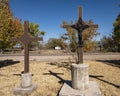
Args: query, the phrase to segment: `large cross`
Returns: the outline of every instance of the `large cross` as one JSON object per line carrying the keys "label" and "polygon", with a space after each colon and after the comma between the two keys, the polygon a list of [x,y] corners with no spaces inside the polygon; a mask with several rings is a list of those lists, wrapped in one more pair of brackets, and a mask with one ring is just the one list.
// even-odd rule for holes
{"label": "large cross", "polygon": [[69,25],[65,24],[61,26],[64,28],[69,28],[70,27],[76,29],[78,32],[78,47],[79,45],[78,49],[79,47],[78,52],[78,63],[81,64],[83,63],[83,47],[82,34],[83,30],[84,30],[88,28],[98,28],[98,25],[96,24],[86,24],[82,19],[82,7],[79,7],[79,8],[78,12],[79,10],[78,19],[76,23],[72,25]]}
{"label": "large cross", "polygon": [[24,56],[24,73],[28,73],[29,71],[29,44],[33,41],[31,40],[36,40],[40,41],[41,39],[41,42],[43,38],[41,37],[35,37],[31,36],[28,32],[29,32],[29,22],[28,21],[24,21],[24,34],[20,37],[16,38],[12,38],[12,40],[17,41],[21,41],[24,46],[24,51],[25,49]]}

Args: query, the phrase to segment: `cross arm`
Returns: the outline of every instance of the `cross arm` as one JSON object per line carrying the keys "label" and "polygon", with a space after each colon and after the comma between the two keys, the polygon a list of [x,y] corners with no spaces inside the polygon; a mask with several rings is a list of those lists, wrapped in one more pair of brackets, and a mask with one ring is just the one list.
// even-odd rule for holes
{"label": "cross arm", "polygon": [[16,38],[12,38],[9,40],[14,41],[20,41],[20,38],[18,37]]}
{"label": "cross arm", "polygon": [[43,41],[43,38],[41,37],[32,37],[32,40],[39,41]]}

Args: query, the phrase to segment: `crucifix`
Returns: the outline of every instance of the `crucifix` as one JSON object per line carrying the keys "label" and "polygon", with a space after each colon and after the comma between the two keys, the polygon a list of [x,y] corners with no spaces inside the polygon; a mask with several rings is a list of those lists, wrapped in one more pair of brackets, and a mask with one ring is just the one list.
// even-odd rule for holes
{"label": "crucifix", "polygon": [[29,45],[32,41],[33,40],[41,41],[40,40],[42,41],[44,39],[41,37],[35,37],[31,36],[28,32],[29,32],[29,22],[28,21],[24,21],[24,34],[20,37],[16,38],[12,38],[12,40],[17,41],[21,41],[24,46],[24,51],[25,49],[24,54],[24,73],[29,73]]}
{"label": "crucifix", "polygon": [[61,26],[64,28],[69,28],[70,27],[77,30],[78,34],[78,64],[82,64],[83,62],[83,47],[82,34],[83,31],[88,28],[98,28],[98,25],[96,24],[86,24],[82,19],[82,7],[79,7],[79,8],[78,12],[79,10],[78,15],[78,19],[76,23],[72,25],[69,25],[65,24]]}

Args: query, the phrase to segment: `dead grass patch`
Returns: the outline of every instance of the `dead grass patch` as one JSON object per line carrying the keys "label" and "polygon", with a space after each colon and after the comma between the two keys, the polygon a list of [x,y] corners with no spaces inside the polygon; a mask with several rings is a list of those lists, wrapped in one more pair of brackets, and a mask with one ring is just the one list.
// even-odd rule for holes
{"label": "dead grass patch", "polygon": [[[67,80],[71,80],[71,75],[70,66],[71,64],[67,62],[46,62],[30,61],[30,71],[33,75],[32,80],[32,82],[38,86],[37,90],[36,90],[29,96],[56,96],[58,93],[64,81],[65,82]],[[118,67],[116,67],[105,64],[105,62],[93,61],[85,61],[86,64],[89,64],[90,68],[89,66],[90,81],[91,80],[98,82],[100,88],[104,96],[120,96],[120,68]],[[18,87],[19,86],[21,81],[20,78],[20,74],[23,70],[23,62],[19,62],[19,63],[10,65],[5,67],[1,67],[0,70],[0,96],[14,96],[13,93],[14,88]],[[72,61],[71,63],[73,63]]]}

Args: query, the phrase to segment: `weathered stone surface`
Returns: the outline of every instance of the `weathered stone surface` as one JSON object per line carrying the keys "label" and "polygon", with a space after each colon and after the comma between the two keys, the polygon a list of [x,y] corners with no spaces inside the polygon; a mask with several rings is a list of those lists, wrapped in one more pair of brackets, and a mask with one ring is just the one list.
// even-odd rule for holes
{"label": "weathered stone surface", "polygon": [[38,87],[35,85],[31,85],[31,86],[26,88],[20,87],[15,89],[13,93],[16,95],[22,95],[20,96],[29,95],[33,92],[31,91],[33,91]]}
{"label": "weathered stone surface", "polygon": [[59,96],[102,96],[100,89],[98,87],[97,83],[92,81],[90,81],[89,84],[88,89],[87,89],[83,91],[73,89],[72,87],[65,83],[64,84],[61,89],[59,93]]}
{"label": "weathered stone surface", "polygon": [[21,87],[26,88],[26,87],[30,87],[32,84],[32,74],[30,73],[23,73],[21,76]]}
{"label": "weathered stone surface", "polygon": [[89,78],[88,69],[88,65],[86,64],[72,64],[71,69],[71,73],[72,77],[71,75],[72,79],[71,77],[72,81],[72,87],[77,90],[82,90],[80,91],[85,90],[88,88],[89,84]]}
{"label": "weathered stone surface", "polygon": [[35,90],[37,87],[37,85],[32,84],[32,74],[30,73],[23,73],[21,76],[21,83],[20,87],[16,88],[15,89],[13,93],[16,95],[21,95],[22,96],[31,94],[31,92]]}

